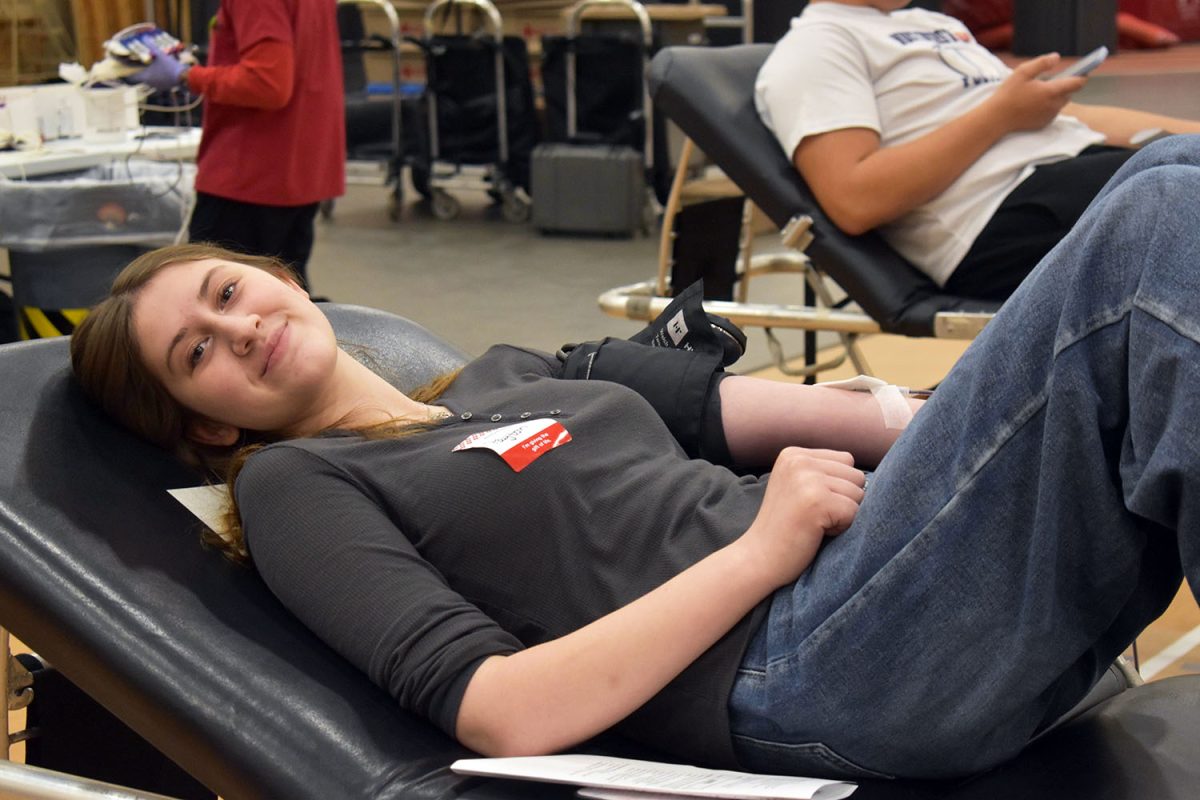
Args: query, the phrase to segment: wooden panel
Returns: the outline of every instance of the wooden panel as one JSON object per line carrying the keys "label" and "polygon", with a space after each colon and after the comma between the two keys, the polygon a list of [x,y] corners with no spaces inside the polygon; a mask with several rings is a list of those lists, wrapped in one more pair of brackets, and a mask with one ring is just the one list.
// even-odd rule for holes
{"label": "wooden panel", "polygon": [[0,85],[37,83],[56,77],[59,63],[73,60],[73,44],[63,22],[65,7],[60,9],[59,0],[0,0],[0,55]]}
{"label": "wooden panel", "polygon": [[145,20],[145,4],[140,0],[71,0],[71,5],[79,62],[87,68],[104,57],[102,43],[113,34],[126,27]]}

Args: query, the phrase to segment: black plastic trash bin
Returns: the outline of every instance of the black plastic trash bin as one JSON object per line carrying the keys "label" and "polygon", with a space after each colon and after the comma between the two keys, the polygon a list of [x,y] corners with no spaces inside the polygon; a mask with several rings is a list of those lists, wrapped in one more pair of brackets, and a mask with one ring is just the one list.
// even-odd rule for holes
{"label": "black plastic trash bin", "polygon": [[114,244],[58,247],[41,251],[10,250],[14,307],[19,339],[31,339],[70,334],[86,314],[89,308],[104,297],[118,272],[135,257],[151,249],[153,245]]}
{"label": "black plastic trash bin", "polygon": [[12,297],[20,338],[35,338],[70,334],[89,308],[104,296],[118,271],[140,253],[173,242],[184,227],[193,194],[194,166],[190,164],[147,162],[118,162],[79,173],[20,181],[0,181],[0,246],[8,248],[12,282]]}

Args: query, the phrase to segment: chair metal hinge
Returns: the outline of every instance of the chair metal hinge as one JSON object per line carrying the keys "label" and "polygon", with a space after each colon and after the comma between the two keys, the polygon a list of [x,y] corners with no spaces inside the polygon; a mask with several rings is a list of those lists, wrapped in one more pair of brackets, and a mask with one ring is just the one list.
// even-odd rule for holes
{"label": "chair metal hinge", "polygon": [[811,231],[813,220],[809,215],[797,215],[790,220],[781,231],[781,238],[784,245],[803,253],[812,242],[814,237]]}
{"label": "chair metal hinge", "polygon": [[33,677],[29,670],[14,656],[10,654],[8,658],[8,683],[6,697],[8,710],[13,711],[25,708],[30,704],[33,698]]}

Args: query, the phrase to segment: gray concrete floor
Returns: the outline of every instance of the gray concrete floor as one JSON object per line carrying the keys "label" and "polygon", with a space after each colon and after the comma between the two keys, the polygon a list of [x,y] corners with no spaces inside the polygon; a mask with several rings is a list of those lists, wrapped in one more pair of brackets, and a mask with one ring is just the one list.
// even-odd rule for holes
{"label": "gray concrete floor", "polygon": [[1118,106],[1166,114],[1191,119],[1200,119],[1200,45],[1187,45],[1188,51],[1194,51],[1196,58],[1196,71],[1155,74],[1127,74],[1097,75],[1092,77],[1076,97],[1080,102]]}
{"label": "gray concrete floor", "polygon": [[[658,235],[624,238],[542,235],[532,225],[507,223],[482,192],[466,190],[453,193],[464,205],[459,217],[450,221],[437,220],[414,190],[406,191],[399,222],[388,219],[386,190],[379,186],[353,184],[335,204],[331,219],[318,219],[316,243],[309,269],[313,292],[339,302],[367,305],[397,313],[418,322],[471,354],[478,354],[494,343],[505,342],[553,351],[562,343],[634,334],[643,324],[609,316],[600,310],[596,299],[607,289],[653,278],[657,272]],[[752,301],[802,303],[802,289],[797,278],[768,276],[753,285]],[[767,365],[771,360],[761,331],[755,331],[738,371]],[[781,336],[788,353],[802,354],[801,334],[785,331]],[[762,237],[755,249],[778,249],[772,237]]]}
{"label": "gray concrete floor", "polygon": [[647,237],[620,239],[542,236],[531,225],[506,222],[480,191],[452,192],[464,205],[459,217],[449,221],[435,219],[415,192],[408,191],[399,222],[392,222],[387,215],[387,191],[379,186],[354,185],[335,204],[331,220],[318,220],[317,238],[309,270],[314,294],[325,295],[336,301],[369,305],[398,313],[419,322],[470,353],[477,354],[498,341],[552,350],[564,342],[614,335],[629,335],[640,327],[630,321],[611,318],[600,311],[595,299],[606,289],[644,279],[654,274],[657,240]]}

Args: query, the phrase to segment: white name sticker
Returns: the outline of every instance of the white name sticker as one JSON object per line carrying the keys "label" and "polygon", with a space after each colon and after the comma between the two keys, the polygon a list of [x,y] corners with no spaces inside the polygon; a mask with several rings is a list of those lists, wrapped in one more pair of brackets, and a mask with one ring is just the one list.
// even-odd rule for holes
{"label": "white name sticker", "polygon": [[495,451],[515,472],[519,472],[546,453],[571,441],[571,435],[559,421],[551,419],[533,419],[489,431],[473,434],[454,447],[453,452],[469,449],[481,448]]}

